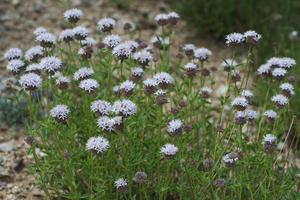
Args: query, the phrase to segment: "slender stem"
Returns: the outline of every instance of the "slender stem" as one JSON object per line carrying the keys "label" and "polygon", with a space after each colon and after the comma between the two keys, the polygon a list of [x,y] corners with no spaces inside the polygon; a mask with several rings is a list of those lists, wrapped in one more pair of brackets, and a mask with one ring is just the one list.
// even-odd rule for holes
{"label": "slender stem", "polygon": [[243,78],[239,89],[240,91],[243,86],[244,81],[246,73],[247,73],[247,71],[249,59],[251,55],[252,50],[252,46],[250,46],[249,50],[248,50],[246,63],[245,72],[243,76]]}
{"label": "slender stem", "polygon": [[104,99],[108,98],[110,88],[110,84],[111,80],[110,79],[112,71],[111,73],[112,58],[112,56],[109,52],[110,57],[109,55],[109,64],[108,73],[107,86],[105,95]]}

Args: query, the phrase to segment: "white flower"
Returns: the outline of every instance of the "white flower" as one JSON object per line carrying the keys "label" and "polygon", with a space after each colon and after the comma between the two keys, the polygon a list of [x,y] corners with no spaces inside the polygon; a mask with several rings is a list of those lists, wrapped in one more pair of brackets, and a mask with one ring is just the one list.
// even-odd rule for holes
{"label": "white flower", "polygon": [[231,62],[233,67],[237,65],[237,63],[234,59],[233,62],[232,61],[232,59],[226,59],[226,62],[224,62],[224,61],[220,64],[225,67],[230,67],[231,64]]}
{"label": "white flower", "polygon": [[113,48],[117,46],[121,41],[121,39],[119,35],[115,35],[111,34],[113,35],[109,35],[103,39],[103,43],[107,46],[111,48]]}
{"label": "white flower", "polygon": [[156,80],[152,78],[148,78],[144,80],[143,83],[145,86],[157,86],[158,84]]}
{"label": "white flower", "polygon": [[161,152],[162,153],[167,156],[175,156],[177,151],[178,151],[178,148],[172,144],[168,143],[169,144],[165,144],[164,147],[162,147],[160,148]]}
{"label": "white flower", "polygon": [[239,94],[242,96],[248,97],[252,97],[253,95],[253,93],[249,90],[244,90]]}
{"label": "white flower", "polygon": [[50,110],[50,114],[53,118],[60,119],[64,120],[68,118],[68,116],[67,116],[70,111],[66,105],[58,105],[56,106]]}
{"label": "white flower", "polygon": [[110,18],[103,18],[99,20],[97,24],[101,31],[102,30],[105,28],[109,28],[115,25],[115,23],[116,23],[114,19]]}
{"label": "white flower", "polygon": [[269,73],[271,69],[270,66],[270,64],[269,63],[261,65],[258,69],[258,73],[261,74],[265,73]]}
{"label": "white flower", "polygon": [[21,58],[22,56],[22,50],[18,48],[10,48],[9,51],[8,49],[4,55],[4,57],[10,59]]}
{"label": "white flower", "polygon": [[131,91],[135,86],[136,85],[133,81],[127,80],[125,82],[121,83],[120,88],[121,89],[123,89],[127,92]]}
{"label": "white flower", "polygon": [[245,114],[246,118],[252,120],[258,117],[256,116],[258,115],[256,111],[251,109],[247,109],[245,112]]}
{"label": "white flower", "polygon": [[103,100],[95,100],[97,101],[93,101],[91,107],[90,107],[91,109],[94,113],[97,112],[101,113],[103,115],[107,115],[111,112],[112,108],[111,104],[107,101]]}
{"label": "white flower", "polygon": [[95,89],[99,87],[99,85],[97,81],[93,79],[84,79],[86,80],[82,80],[79,85],[79,87],[86,91],[88,91],[90,93],[95,90]]}
{"label": "white flower", "polygon": [[173,133],[178,129],[180,129],[182,125],[182,123],[180,119],[173,119],[175,120],[171,120],[168,125],[168,132]]}
{"label": "white flower", "polygon": [[165,94],[167,92],[165,91],[160,89],[158,90],[153,94],[158,95]]}
{"label": "white flower", "polygon": [[281,105],[283,105],[287,103],[288,102],[288,98],[283,95],[279,94],[276,95],[271,98],[271,100]]}
{"label": "white flower", "polygon": [[80,68],[77,72],[74,73],[74,80],[77,80],[89,77],[94,73],[93,69],[88,68],[86,67],[82,67],[84,68]]}
{"label": "white flower", "polygon": [[276,68],[272,71],[272,75],[276,77],[277,76],[286,76],[284,75],[288,72],[284,69],[282,68]]}
{"label": "white flower", "polygon": [[204,91],[210,93],[213,91],[209,88],[207,87],[203,87],[199,89],[202,91]]}
{"label": "white flower", "polygon": [[283,90],[286,90],[290,91],[291,94],[296,94],[294,92],[294,88],[292,84],[288,83],[284,83],[280,85],[279,88]]}
{"label": "white flower", "polygon": [[253,38],[251,39],[253,39],[257,42],[263,37],[255,31],[251,30],[248,30],[250,31],[246,31],[244,34],[244,37],[247,38],[249,36]]}
{"label": "white flower", "polygon": [[276,118],[277,117],[277,113],[275,111],[271,110],[268,110],[264,112],[263,115],[263,116],[267,116],[269,118]]}
{"label": "white flower", "polygon": [[195,50],[194,51],[194,57],[198,59],[204,60],[208,59],[209,56],[212,55],[212,52],[206,48],[199,48]]}
{"label": "white flower", "polygon": [[83,14],[82,11],[76,8],[75,8],[65,11],[64,16],[66,19],[74,18],[78,18]]}
{"label": "white flower", "polygon": [[126,179],[122,178],[119,178],[118,180],[114,182],[116,187],[118,188],[121,187],[127,186],[127,184]]}
{"label": "white flower", "polygon": [[277,137],[271,134],[268,134],[264,136],[262,144],[264,144],[266,142],[270,142],[271,143],[275,142],[276,138]]}
{"label": "white flower", "polygon": [[246,107],[248,106],[248,100],[244,97],[237,97],[231,102],[231,106],[238,106],[236,105]]}
{"label": "white flower", "polygon": [[45,28],[43,27],[39,27],[37,28],[32,32],[37,36],[38,36],[42,34],[47,32]]}
{"label": "white flower", "polygon": [[187,51],[188,50],[195,50],[195,48],[194,44],[185,44],[183,48],[183,50]]}
{"label": "white flower", "polygon": [[88,140],[86,144],[86,148],[89,150],[93,150],[97,152],[97,155],[100,151],[102,153],[106,152],[109,147],[110,147],[109,142],[109,141],[101,136],[97,136],[99,137],[92,137]]}
{"label": "white flower", "polygon": [[141,74],[142,72],[143,74],[143,69],[139,67],[136,67],[131,70],[132,74],[136,76],[140,76]]}
{"label": "white flower", "polygon": [[189,69],[196,69],[197,67],[198,66],[194,63],[190,63],[192,62],[188,63],[185,65],[184,64],[184,68]]}

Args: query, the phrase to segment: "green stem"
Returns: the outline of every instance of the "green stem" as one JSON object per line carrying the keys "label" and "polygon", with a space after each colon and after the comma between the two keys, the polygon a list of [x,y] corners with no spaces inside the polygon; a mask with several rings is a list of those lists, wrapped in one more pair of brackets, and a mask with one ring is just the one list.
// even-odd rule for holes
{"label": "green stem", "polygon": [[244,81],[246,73],[247,73],[247,71],[249,59],[251,55],[252,50],[252,46],[250,46],[249,51],[248,49],[246,64],[245,71],[243,75],[243,78],[239,89],[240,91],[243,86]]}

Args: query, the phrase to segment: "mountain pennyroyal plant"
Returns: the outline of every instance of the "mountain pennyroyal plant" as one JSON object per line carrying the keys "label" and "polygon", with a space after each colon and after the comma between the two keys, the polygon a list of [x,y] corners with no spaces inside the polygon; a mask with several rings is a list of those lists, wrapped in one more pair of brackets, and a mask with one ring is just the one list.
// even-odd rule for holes
{"label": "mountain pennyroyal plant", "polygon": [[22,50],[18,48],[10,48],[9,51],[8,49],[4,55],[5,58],[9,60],[11,60],[18,59],[22,57]]}
{"label": "mountain pennyroyal plant", "polygon": [[61,105],[56,105],[55,107],[50,110],[50,116],[51,116],[55,119],[57,123],[65,122],[68,118],[68,113],[70,113],[70,111],[66,105],[63,105],[59,104]]}
{"label": "mountain pennyroyal plant", "polygon": [[91,46],[96,43],[96,40],[94,38],[90,37],[86,37],[84,41],[83,39],[81,42],[82,46]]}
{"label": "mountain pennyroyal plant", "polygon": [[137,108],[136,104],[129,100],[123,99],[125,100],[118,100],[114,102],[112,110],[114,113],[120,116],[122,116],[126,118],[136,113]]}
{"label": "mountain pennyroyal plant", "polygon": [[79,87],[84,90],[85,93],[89,95],[95,92],[95,91],[99,86],[98,82],[94,79],[88,78],[90,79],[85,79],[80,82]]}
{"label": "mountain pennyroyal plant", "polygon": [[251,30],[248,31],[247,30],[244,34],[245,40],[246,38],[246,43],[250,45],[251,46],[255,46],[259,43],[257,42],[263,37],[255,31]]}
{"label": "mountain pennyroyal plant", "polygon": [[192,130],[192,126],[188,124],[186,124],[183,126],[183,130],[187,133],[188,133]]}
{"label": "mountain pennyroyal plant", "polygon": [[40,75],[40,70],[42,69],[41,65],[37,63],[32,63],[34,64],[31,64],[27,66],[25,71],[27,72],[31,72],[36,74],[39,75]]}
{"label": "mountain pennyroyal plant", "polygon": [[199,49],[195,49],[194,52],[194,56],[195,58],[200,60],[202,62],[208,60],[209,56],[213,55],[212,54],[212,52],[206,48],[197,48]]}
{"label": "mountain pennyroyal plant", "polygon": [[187,105],[186,101],[180,100],[179,99],[178,104],[180,107],[186,107]]}
{"label": "mountain pennyroyal plant", "polygon": [[64,76],[59,76],[55,81],[55,82],[57,89],[64,90],[68,88],[71,81],[70,80],[70,79]]}
{"label": "mountain pennyroyal plant", "polygon": [[206,168],[210,168],[213,167],[214,163],[214,162],[211,158],[207,158],[202,162],[203,164]]}
{"label": "mountain pennyroyal plant", "polygon": [[30,145],[31,144],[34,142],[35,137],[33,136],[28,135],[24,140],[26,143]]}
{"label": "mountain pennyroyal plant", "polygon": [[114,19],[110,18],[103,18],[99,20],[97,24],[101,31],[104,32],[111,32],[112,29],[113,31],[113,27],[115,24],[116,23]]}
{"label": "mountain pennyroyal plant", "polygon": [[80,16],[84,13],[82,11],[76,8],[75,8],[65,11],[64,15],[65,19],[69,21],[71,23],[75,23],[79,21],[80,20]]}
{"label": "mountain pennyroyal plant", "polygon": [[136,63],[139,65],[144,66],[142,67],[149,66],[149,61],[152,61],[153,58],[150,52],[146,50],[143,50],[139,51],[135,53],[134,53],[133,57]]}
{"label": "mountain pennyroyal plant", "polygon": [[39,35],[38,35],[36,39],[36,40],[40,42],[40,46],[42,46],[44,48],[52,48],[53,45],[56,44],[56,38],[53,34],[47,33],[43,33]]}
{"label": "mountain pennyroyal plant", "polygon": [[129,81],[130,80],[136,83],[142,79],[142,74],[144,71],[143,69],[139,67],[136,67],[131,70],[132,75],[129,77]]}
{"label": "mountain pennyroyal plant", "polygon": [[282,89],[278,92],[284,95],[288,98],[289,98],[293,97],[291,96],[295,94],[293,85],[289,83],[284,83],[280,85],[279,88]]}
{"label": "mountain pennyroyal plant", "polygon": [[102,131],[106,132],[104,133],[110,133],[113,129],[114,131],[114,127],[115,121],[111,118],[110,118],[107,116],[102,116],[98,118],[97,123],[98,127],[102,129]]}
{"label": "mountain pennyroyal plant", "polygon": [[113,56],[114,54],[118,60],[123,60],[128,59],[128,58],[132,52],[132,48],[131,48],[130,44],[126,43],[120,43],[120,44],[113,48],[112,52]]}
{"label": "mountain pennyroyal plant", "polygon": [[274,140],[276,140],[276,136],[275,136],[271,134],[268,134],[264,136],[262,144],[263,144],[263,146],[262,150],[267,154],[273,153],[274,151],[277,147],[276,141]]}
{"label": "mountain pennyroyal plant", "polygon": [[270,66],[271,69],[280,68],[281,66],[281,60],[282,62],[281,58],[275,57],[271,57],[273,58],[270,58],[267,62]]}
{"label": "mountain pennyroyal plant", "polygon": [[287,78],[288,82],[293,83],[297,80],[292,76],[288,76]]}
{"label": "mountain pennyroyal plant", "polygon": [[112,88],[112,89],[114,96],[119,97],[120,96],[119,92],[120,86],[117,85]]}
{"label": "mountain pennyroyal plant", "polygon": [[264,77],[266,78],[268,77],[272,77],[271,70],[272,72],[272,70],[269,63],[261,65],[258,69],[258,73]]}
{"label": "mountain pennyroyal plant", "polygon": [[232,69],[231,75],[231,79],[232,83],[235,83],[241,80],[241,76],[239,74],[240,71],[236,69],[234,69],[233,71]]}
{"label": "mountain pennyroyal plant", "polygon": [[287,70],[287,71],[291,71],[291,70],[294,64],[295,65],[296,65],[296,61],[294,59],[285,57],[283,58],[281,58],[281,67]]}
{"label": "mountain pennyroyal plant", "polygon": [[93,101],[90,108],[91,108],[92,112],[94,112],[96,117],[97,116],[108,115],[112,110],[111,102],[110,104],[108,101],[102,100],[95,100],[97,101]]}
{"label": "mountain pennyroyal plant", "polygon": [[221,124],[220,124],[216,126],[215,129],[216,132],[223,132],[224,128]]}
{"label": "mountain pennyroyal plant", "polygon": [[201,93],[200,94],[200,96],[203,98],[209,98],[210,97],[210,93],[213,91],[209,88],[207,87],[204,87],[200,88]]}
{"label": "mountain pennyroyal plant", "polygon": [[284,105],[288,103],[288,98],[281,94],[278,94],[274,96],[271,98],[271,101],[275,102],[274,103],[274,107],[277,109],[281,109],[287,105]]}
{"label": "mountain pennyroyal plant", "polygon": [[257,118],[258,113],[254,110],[250,109],[248,109],[245,111],[245,115],[248,120],[248,121],[252,121]]}
{"label": "mountain pennyroyal plant", "polygon": [[82,81],[82,80],[90,78],[93,73],[94,73],[93,69],[85,67],[82,68],[80,68],[76,73],[75,71],[73,79],[77,81]]}
{"label": "mountain pennyroyal plant", "polygon": [[189,62],[191,63],[186,63],[188,64],[184,65],[184,69],[185,67],[186,69],[185,75],[189,78],[192,78],[196,76],[197,70],[196,72],[197,65],[193,63]]}
{"label": "mountain pennyroyal plant", "polygon": [[179,14],[175,12],[171,12],[167,14],[168,16],[168,23],[172,25],[176,25],[178,23],[178,19],[181,17],[178,15]]}
{"label": "mountain pennyroyal plant", "polygon": [[232,69],[237,65],[238,65],[236,61],[234,59],[232,62],[232,59],[226,59],[226,60],[221,63],[221,64],[224,68],[224,70],[229,72],[230,70],[230,66],[232,63]]}
{"label": "mountain pennyroyal plant", "polygon": [[20,77],[19,82],[22,87],[25,91],[32,91],[37,89],[41,86],[42,80],[42,78],[38,75],[34,73],[27,73],[29,74],[25,74]]}
{"label": "mountain pennyroyal plant", "polygon": [[168,21],[169,17],[167,14],[158,14],[158,16],[157,14],[155,18],[154,18],[157,23],[157,25],[163,26],[168,24],[169,20]]}
{"label": "mountain pennyroyal plant", "polygon": [[282,68],[276,68],[272,71],[272,75],[276,81],[281,81],[285,79],[285,74],[288,72],[284,69]]}
{"label": "mountain pennyroyal plant", "polygon": [[250,90],[242,90],[242,92],[240,92],[240,95],[246,98],[249,104],[252,102],[251,96],[252,98],[253,94]]}
{"label": "mountain pennyroyal plant", "polygon": [[113,118],[114,122],[114,130],[117,131],[123,131],[124,125],[123,121],[122,116],[117,116]]}
{"label": "mountain pennyroyal plant", "polygon": [[133,88],[134,88],[136,84],[129,80],[124,81],[126,82],[121,83],[120,88],[121,91],[119,92],[123,95],[127,97],[131,97],[129,96],[133,95]]}
{"label": "mountain pennyroyal plant", "polygon": [[217,188],[224,187],[226,184],[226,180],[221,178],[217,179],[216,180],[214,183],[214,186],[219,187]]}
{"label": "mountain pennyroyal plant", "polygon": [[166,144],[162,147],[160,148],[160,152],[164,154],[162,155],[167,159],[173,159],[176,155],[177,150],[178,152],[178,148],[172,144],[168,143]]}
{"label": "mountain pennyroyal plant", "polygon": [[151,40],[151,42],[155,48],[158,48],[159,50],[163,50],[165,46],[165,50],[168,50],[170,42],[169,39],[165,38],[167,39],[164,39],[160,37],[156,37],[158,36],[154,37]]}
{"label": "mountain pennyroyal plant", "polygon": [[22,67],[26,64],[21,60],[12,60],[8,62],[6,69],[10,71],[15,75],[19,74],[22,70]]}
{"label": "mountain pennyroyal plant", "polygon": [[234,116],[234,121],[236,125],[242,125],[246,124],[247,120],[247,118],[244,112],[242,111],[236,111],[235,115]]}
{"label": "mountain pennyroyal plant", "polygon": [[123,29],[126,31],[130,30],[132,28],[132,24],[128,22],[127,22],[123,25]]}
{"label": "mountain pennyroyal plant", "polygon": [[246,39],[245,38],[243,34],[234,32],[235,33],[232,33],[226,36],[225,39],[227,40],[226,42],[227,46],[233,48],[241,46],[242,42]]}
{"label": "mountain pennyroyal plant", "polygon": [[42,34],[47,32],[45,28],[43,27],[39,27],[37,28],[33,31],[34,35],[38,36]]}
{"label": "mountain pennyroyal plant", "polygon": [[277,118],[277,113],[275,111],[271,110],[268,110],[264,112],[263,115],[264,116],[266,116],[268,122],[270,123],[274,123],[275,121],[276,116]]}
{"label": "mountain pennyroyal plant", "polygon": [[85,40],[85,38],[86,38],[89,31],[86,27],[80,26],[76,26],[78,27],[73,28],[74,34],[75,39],[78,40]]}
{"label": "mountain pennyroyal plant", "polygon": [[115,181],[115,185],[117,188],[119,193],[125,193],[126,189],[127,191],[129,187],[127,184],[126,179],[122,178],[119,179]]}
{"label": "mountain pennyroyal plant", "polygon": [[106,36],[103,40],[103,42],[111,51],[114,47],[118,46],[121,41],[121,37],[118,35],[112,35],[114,34]]}
{"label": "mountain pennyroyal plant", "polygon": [[136,41],[130,40],[128,41],[126,41],[123,43],[129,46],[130,46],[131,50],[132,48],[132,53],[136,52],[137,48],[138,50],[139,45]]}
{"label": "mountain pennyroyal plant", "polygon": [[147,178],[147,174],[143,172],[136,172],[135,176],[133,180],[137,183],[141,183],[145,182]]}
{"label": "mountain pennyroyal plant", "polygon": [[162,72],[155,74],[153,78],[155,79],[158,84],[158,88],[159,87],[162,89],[168,89],[168,88],[171,84],[173,79],[171,75],[165,72]]}
{"label": "mountain pennyroyal plant", "polygon": [[152,78],[147,78],[147,79],[143,81],[143,86],[144,84],[143,91],[144,92],[147,94],[154,94],[156,91],[156,87],[158,84],[156,80]]}
{"label": "mountain pennyroyal plant", "polygon": [[42,68],[47,74],[54,75],[56,71],[58,71],[62,66],[62,61],[58,58],[54,56],[50,56],[52,57],[46,57],[42,59],[41,58],[40,64]]}
{"label": "mountain pennyroyal plant", "polygon": [[175,114],[179,113],[180,109],[181,108],[176,107],[175,108],[171,108],[171,113]]}
{"label": "mountain pennyroyal plant", "polygon": [[73,29],[66,29],[62,31],[61,31],[59,36],[59,40],[64,40],[62,41],[68,42],[72,41],[75,35],[75,33]]}
{"label": "mountain pennyroyal plant", "polygon": [[87,60],[91,58],[93,51],[94,53],[93,47],[88,45],[89,46],[84,46],[78,50],[78,54],[80,55],[83,60]]}
{"label": "mountain pennyroyal plant", "polygon": [[222,157],[222,159],[224,163],[225,168],[230,169],[234,168],[236,164],[237,159],[238,161],[238,155],[234,152],[230,152],[232,153],[226,154],[226,155]]}
{"label": "mountain pennyroyal plant", "polygon": [[159,89],[161,90],[159,90],[154,93],[156,96],[154,102],[155,103],[161,105],[162,105],[168,102],[168,101],[164,94],[166,93],[166,91]]}
{"label": "mountain pennyroyal plant", "polygon": [[237,111],[241,111],[245,110],[248,106],[248,102],[246,98],[244,97],[237,97],[231,102],[231,106],[234,106]]}
{"label": "mountain pennyroyal plant", "polygon": [[194,52],[196,48],[195,48],[194,44],[185,44],[183,48],[184,51],[187,56],[189,56],[189,57],[194,55]]}
{"label": "mountain pennyroyal plant", "polygon": [[63,155],[63,158],[68,159],[69,159],[71,155],[70,154],[69,152],[65,152],[61,155]]}
{"label": "mountain pennyroyal plant", "polygon": [[169,121],[168,127],[168,131],[173,137],[177,137],[181,136],[183,132],[182,123],[180,119],[176,119],[172,120],[170,123]]}
{"label": "mountain pennyroyal plant", "polygon": [[297,31],[293,31],[291,32],[290,32],[289,36],[290,40],[295,41],[298,39],[298,35],[297,37],[298,33]]}
{"label": "mountain pennyroyal plant", "polygon": [[[99,156],[107,151],[110,146],[109,141],[105,138],[101,137],[103,136],[99,136],[97,137],[93,137],[89,138],[86,144],[86,149],[91,150],[94,154],[98,154],[100,155]],[[102,153],[100,154],[98,153]]]}
{"label": "mountain pennyroyal plant", "polygon": [[33,47],[26,51],[25,56],[24,56],[27,61],[31,61],[36,62],[39,61],[37,60],[44,56],[43,47],[41,46],[36,46],[34,47]]}

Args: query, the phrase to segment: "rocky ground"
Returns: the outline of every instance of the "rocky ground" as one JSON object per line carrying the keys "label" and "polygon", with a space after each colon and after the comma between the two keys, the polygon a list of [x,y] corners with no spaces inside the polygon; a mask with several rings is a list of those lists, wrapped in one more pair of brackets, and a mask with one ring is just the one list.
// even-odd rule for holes
{"label": "rocky ground", "polygon": [[[153,35],[161,35],[161,29],[156,27],[154,17],[159,13],[171,11],[163,1],[154,2],[149,0],[139,1],[141,0],[124,1],[129,3],[118,4],[112,3],[108,0],[92,0],[88,1],[80,0],[74,0],[67,4],[60,4],[58,1],[48,0],[43,1],[39,0],[26,1],[18,0],[2,0],[0,8],[0,88],[0,95],[12,95],[5,84],[8,79],[14,79],[14,89],[20,90],[16,79],[5,69],[7,61],[2,57],[6,50],[12,47],[20,47],[24,52],[33,46],[37,45],[33,31],[36,27],[43,26],[50,32],[58,36],[61,30],[67,27],[63,20],[63,14],[65,10],[75,7],[81,9],[84,14],[80,20],[80,24],[89,28],[90,32],[89,36],[99,40],[99,36],[94,30],[98,30],[97,22],[100,18],[107,17],[113,17],[117,22],[113,34],[125,34],[122,28],[124,23],[128,21],[135,24],[135,29],[140,31],[134,37],[139,37],[143,40],[149,42]],[[29,165],[34,162],[32,155],[27,155],[26,150],[29,147],[23,142],[24,136],[23,137],[24,128],[20,127],[16,130],[8,126],[0,127],[0,156],[3,160],[0,164],[0,199],[45,199],[44,191],[38,186],[31,185],[36,181],[33,177],[26,172]],[[198,47],[206,47],[213,52],[207,67],[216,66],[220,69],[221,57],[226,58],[230,58],[231,52],[224,43],[217,43],[209,40],[198,38],[196,34],[188,28],[188,25],[182,19],[175,29],[175,34],[172,42],[177,46],[181,44],[191,43]],[[222,70],[218,70],[215,77],[217,82],[213,88],[215,96],[218,97],[225,92],[227,88],[225,84],[227,79],[227,74]],[[245,61],[242,51],[237,54],[237,61],[241,62]],[[216,97],[212,105],[218,106],[219,104]],[[172,52],[173,58],[178,51],[175,47]],[[37,155],[44,156],[37,148]],[[225,109],[229,110],[229,106]]]}

